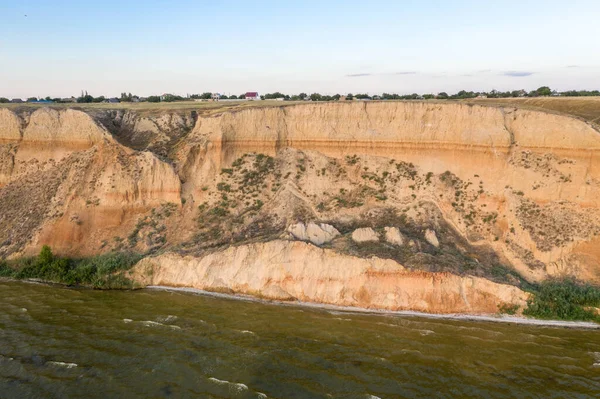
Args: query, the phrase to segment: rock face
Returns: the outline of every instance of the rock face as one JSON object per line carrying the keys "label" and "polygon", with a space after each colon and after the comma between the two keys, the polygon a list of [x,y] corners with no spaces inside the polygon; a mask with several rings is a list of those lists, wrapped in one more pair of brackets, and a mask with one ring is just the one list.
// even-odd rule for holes
{"label": "rock face", "polygon": [[385,238],[386,242],[387,242],[394,245],[401,246],[404,244],[404,239],[400,231],[397,227],[386,227],[384,228],[385,234]]}
{"label": "rock face", "polygon": [[[50,245],[58,253],[81,255],[98,252],[104,242],[122,241],[135,222],[135,215],[147,211],[164,203],[180,204],[180,182],[172,168],[149,152],[139,153],[118,144],[107,131],[84,112],[72,110],[56,110],[43,108],[35,111],[24,119],[4,109],[0,109],[0,229],[0,258],[15,252],[36,253],[41,245]],[[105,251],[115,246],[104,244]],[[2,147],[10,149],[8,154],[2,152]]]}
{"label": "rock face", "polygon": [[[386,102],[313,103],[285,106],[231,106],[184,111],[153,111],[34,109],[24,106],[14,111],[0,106],[0,258],[33,255],[46,243],[59,255],[83,256],[117,250],[157,253],[175,251],[197,257],[161,262],[164,277],[172,264],[179,268],[168,284],[204,284],[183,269],[216,264],[215,254],[236,255],[279,282],[276,270],[286,270],[282,263],[270,263],[256,255],[244,255],[244,251],[280,249],[294,265],[294,256],[307,256],[315,263],[389,264],[396,268],[384,278],[377,266],[347,274],[344,268],[331,268],[333,275],[322,275],[304,265],[275,285],[264,282],[245,285],[234,275],[211,272],[207,287],[226,287],[248,293],[257,290],[267,297],[292,298],[386,308],[468,309],[465,304],[504,300],[505,283],[519,286],[521,278],[534,283],[550,277],[570,276],[600,284],[600,134],[595,125],[572,117],[512,107],[482,106],[450,102]],[[268,243],[286,237],[332,248],[326,251],[298,241]],[[322,294],[302,285],[305,280],[322,290]],[[490,304],[472,309],[492,309]],[[411,283],[423,290],[412,291]],[[314,273],[303,280],[302,273]],[[210,280],[213,274],[223,281]]]}
{"label": "rock face", "polygon": [[439,247],[439,241],[434,230],[428,229],[425,231],[425,235],[424,235],[427,242],[428,242],[435,247]]}
{"label": "rock face", "polygon": [[374,309],[397,310],[412,310],[437,313],[497,313],[499,304],[524,305],[528,295],[514,286],[497,284],[477,277],[461,277],[445,273],[410,272],[394,261],[375,258],[363,259],[338,254],[331,250],[322,249],[303,242],[273,241],[228,248],[221,252],[210,254],[202,258],[184,257],[173,254],[168,254],[142,260],[133,271],[133,278],[143,285],[183,286],[206,290],[246,293],[272,299],[295,299],[303,301]]}
{"label": "rock face", "polygon": [[352,236],[352,240],[358,243],[371,242],[375,242],[379,241],[379,237],[377,233],[371,228],[360,228],[353,231]]}
{"label": "rock face", "polygon": [[341,234],[332,226],[324,223],[318,224],[311,222],[306,225],[303,223],[299,223],[289,226],[287,230],[294,237],[299,240],[311,242],[316,245],[321,245],[331,241]]}

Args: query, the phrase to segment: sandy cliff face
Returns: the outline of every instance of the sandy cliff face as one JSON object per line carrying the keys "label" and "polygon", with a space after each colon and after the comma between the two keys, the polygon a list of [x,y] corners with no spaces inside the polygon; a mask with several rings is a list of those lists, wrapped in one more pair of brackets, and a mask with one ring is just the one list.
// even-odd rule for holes
{"label": "sandy cliff face", "polygon": [[[183,186],[183,196],[199,203],[206,200],[206,183],[218,179],[220,170],[229,167],[240,155],[254,151],[276,156],[288,148],[301,149],[306,155],[315,152],[344,162],[345,157],[358,155],[361,159],[358,165],[389,174],[384,165],[390,159],[414,166],[424,179],[431,172],[434,181],[448,172],[453,176],[445,181],[460,201],[440,197],[441,187],[419,189],[419,184],[388,185],[387,190],[393,191],[398,201],[394,202],[389,194],[386,202],[397,207],[425,200],[437,202],[446,218],[474,243],[490,243],[528,279],[539,280],[548,275],[573,274],[600,281],[600,257],[582,243],[594,240],[598,233],[600,134],[588,123],[571,117],[521,109],[452,104],[405,102],[353,102],[340,104],[314,103],[298,106],[251,109],[198,118],[195,128],[177,148],[174,156]],[[325,179],[308,171],[305,179],[297,182],[308,197],[320,197],[331,188],[331,174]],[[478,221],[473,209],[474,203],[488,227],[476,229]],[[359,185],[361,171],[354,166],[347,169],[350,180],[357,175]],[[414,201],[401,199],[414,194]],[[320,201],[310,200],[314,208]]]}
{"label": "sandy cliff face", "polygon": [[273,241],[230,248],[224,251],[198,258],[167,254],[154,258],[147,258],[138,264],[133,272],[134,278],[145,285],[183,286],[212,291],[244,293],[277,300],[294,300],[374,309],[397,310],[412,310],[435,313],[496,313],[500,304],[524,305],[528,295],[516,287],[498,284],[477,277],[461,277],[446,273],[410,272],[394,261],[375,258],[363,259],[339,254],[331,250],[321,249],[308,243],[288,241]]}
{"label": "sandy cliff face", "polygon": [[[509,107],[491,107],[448,102],[352,102],[344,103],[314,103],[277,107],[259,107],[223,112],[144,112],[113,110],[82,111],[45,109],[15,112],[0,107],[0,257],[33,253],[46,243],[61,254],[90,254],[113,250],[170,251],[174,254],[155,258],[165,283],[219,289],[218,283],[206,274],[224,259],[238,259],[224,275],[209,272],[230,289],[270,296],[276,291],[300,299],[388,308],[417,308],[430,311],[467,311],[465,303],[478,304],[469,311],[490,311],[488,298],[504,298],[503,287],[568,275],[600,284],[600,133],[589,123],[567,116]],[[316,243],[326,250],[279,240],[304,239],[291,227],[328,225],[338,233]],[[315,275],[318,265],[331,265],[330,260],[361,265],[348,277],[344,269],[331,269],[337,277]],[[226,274],[245,263],[253,265],[261,276],[254,281]],[[277,266],[295,261],[294,256],[310,258],[314,266],[296,262],[289,281],[279,277]],[[374,255],[381,264],[394,264],[396,272],[375,278],[364,267],[372,267]],[[288,255],[271,264],[256,254],[276,248]],[[377,293],[377,286],[403,287],[392,300]],[[358,229],[369,229],[370,240],[352,240]],[[323,293],[312,293],[303,281],[323,286]],[[457,287],[473,287],[464,300]],[[359,299],[362,286],[371,299]],[[269,288],[268,278],[273,278],[278,288]],[[348,295],[334,287],[349,286]],[[445,310],[438,302],[451,303]],[[387,239],[391,230],[396,240]]]}
{"label": "sandy cliff face", "polygon": [[[187,165],[179,170],[184,181],[196,181],[197,185],[202,184],[198,168],[205,174],[216,171],[243,153],[254,150],[274,155],[277,149],[287,147],[312,150],[338,158],[354,153],[398,158],[418,165],[437,174],[449,170],[463,178],[478,174],[500,191],[507,185],[545,200],[563,199],[598,205],[598,187],[585,184],[587,180],[599,178],[598,152],[600,148],[600,135],[587,123],[570,117],[520,109],[451,104],[408,102],[385,102],[379,103],[354,102],[340,104],[318,103],[295,106],[252,109],[199,118],[194,129],[181,146],[176,158]],[[578,189],[565,185],[561,189],[541,187],[534,193],[531,180],[539,177],[533,173],[542,161],[533,159],[534,165],[522,165],[522,157],[529,157],[533,154],[551,154],[556,158],[554,168],[564,175],[571,175],[571,181]],[[213,154],[198,157],[198,153],[207,152],[207,145],[213,149]],[[194,160],[203,165],[210,163],[212,168],[188,164]],[[559,163],[564,159],[572,160],[574,163]]]}
{"label": "sandy cliff face", "polygon": [[146,211],[165,202],[180,203],[180,183],[172,168],[149,153],[138,153],[118,144],[106,130],[85,113],[73,110],[41,109],[23,117],[2,109],[0,124],[3,144],[9,151],[3,155],[0,185],[0,242],[4,243],[0,249],[0,254],[6,255],[16,251],[35,252],[41,244],[49,244],[59,252],[73,254],[87,254],[99,251],[103,241],[112,240],[120,235],[124,227],[135,222],[132,217],[137,213]]}

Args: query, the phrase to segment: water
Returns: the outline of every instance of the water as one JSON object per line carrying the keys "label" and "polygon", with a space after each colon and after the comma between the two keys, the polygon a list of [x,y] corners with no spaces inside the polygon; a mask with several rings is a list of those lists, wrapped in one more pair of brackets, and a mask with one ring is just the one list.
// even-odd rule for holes
{"label": "water", "polygon": [[104,292],[0,281],[0,398],[105,398],[109,397],[132,398],[439,398],[600,398],[600,332],[596,331],[507,324],[346,313],[241,301],[164,291]]}

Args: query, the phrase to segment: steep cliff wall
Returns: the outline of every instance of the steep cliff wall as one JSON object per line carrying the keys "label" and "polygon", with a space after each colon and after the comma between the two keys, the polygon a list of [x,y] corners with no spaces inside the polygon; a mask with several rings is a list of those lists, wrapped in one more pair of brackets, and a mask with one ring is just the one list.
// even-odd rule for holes
{"label": "steep cliff wall", "polygon": [[[508,185],[544,200],[564,199],[599,206],[597,185],[585,184],[590,180],[599,180],[600,134],[592,126],[575,118],[527,110],[459,104],[408,102],[354,102],[337,104],[313,104],[252,109],[199,118],[193,131],[181,145],[175,157],[183,165],[180,174],[192,190],[196,190],[205,178],[211,178],[210,173],[219,170],[243,153],[254,151],[275,154],[277,149],[288,147],[318,151],[326,155],[339,158],[353,154],[393,157],[417,164],[424,169],[437,173],[449,170],[463,178],[478,174],[489,181],[498,192]],[[542,172],[518,163],[523,154],[552,154],[558,163],[565,158],[574,162],[558,164],[562,174],[571,175],[571,185],[542,187],[534,193],[532,181],[537,177],[533,172]],[[214,149],[210,155],[206,154],[207,145]]]}
{"label": "steep cliff wall", "polygon": [[435,313],[496,313],[500,304],[524,306],[528,296],[516,287],[493,283],[485,279],[473,277],[461,277],[447,273],[410,272],[394,261],[375,258],[363,259],[339,254],[331,250],[325,250],[303,242],[283,241],[270,242],[233,247],[201,258],[183,257],[168,253],[155,258],[147,258],[138,264],[133,272],[133,277],[143,285],[183,286],[218,292],[232,292],[255,295],[269,299],[294,300],[376,309],[395,310],[413,310]]}
{"label": "steep cliff wall", "polygon": [[[568,275],[600,284],[600,134],[592,125],[575,118],[525,109],[438,102],[348,102],[248,108],[240,110],[142,113],[120,110],[83,111],[44,109],[14,112],[0,107],[0,257],[32,253],[48,243],[58,252],[77,255],[119,250],[174,252],[152,260],[159,265],[163,283],[218,289],[217,280],[206,282],[206,272],[223,280],[223,287],[239,292],[283,292],[300,299],[388,308],[416,308],[428,311],[490,311],[491,302],[503,299],[504,285]],[[288,226],[298,222],[331,223],[341,234],[321,249],[289,243]],[[361,264],[351,277],[338,268],[339,277],[323,277],[307,266],[294,266],[291,280],[279,280],[275,264],[286,265],[298,255],[325,266],[332,262]],[[398,269],[392,274],[376,278],[364,269],[374,256]],[[248,263],[262,274],[256,281],[240,280],[226,273]],[[350,239],[355,228],[372,228],[379,239],[359,244]],[[389,300],[377,293],[377,285],[402,287],[404,294]],[[287,255],[270,265],[255,253],[276,249]],[[396,228],[403,245],[386,243],[382,231]],[[212,272],[220,256],[233,261],[225,274]],[[323,294],[311,293],[303,281],[323,286]],[[329,280],[334,288],[347,284],[349,295],[326,285]],[[362,285],[372,300],[359,299]],[[203,278],[185,275],[201,269]],[[270,288],[269,278],[276,279],[278,288]],[[473,290],[459,293],[466,283]],[[479,303],[468,310],[464,303]],[[445,310],[439,302],[453,304]]]}
{"label": "steep cliff wall", "polygon": [[85,113],[69,109],[61,111],[43,108],[29,114],[18,115],[0,108],[0,152],[0,195],[0,244],[0,256],[22,251],[34,252],[43,244],[52,245],[59,253],[86,254],[99,251],[103,241],[107,241],[119,236],[124,227],[135,222],[132,218],[138,213],[144,212],[165,202],[180,203],[180,182],[170,165],[159,160],[150,153],[139,153],[118,144],[106,130]]}

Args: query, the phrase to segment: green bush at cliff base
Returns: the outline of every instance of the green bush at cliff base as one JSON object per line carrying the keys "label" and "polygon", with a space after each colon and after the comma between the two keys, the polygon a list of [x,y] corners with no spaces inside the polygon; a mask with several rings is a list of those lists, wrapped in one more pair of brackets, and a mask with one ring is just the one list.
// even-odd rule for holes
{"label": "green bush at cliff base", "polygon": [[578,320],[583,321],[591,321],[600,322],[600,315],[596,313],[594,308],[600,307],[600,287],[584,284],[571,279],[563,280],[549,280],[542,283],[528,302],[528,306],[523,312],[524,315],[542,319]]}
{"label": "green bush at cliff base", "polygon": [[64,258],[55,256],[49,246],[44,246],[37,257],[25,258],[7,262],[0,262],[0,277],[9,277],[19,279],[37,279],[70,285],[84,285],[102,289],[132,288],[132,283],[123,273],[132,267],[141,257],[136,254],[120,252],[114,252],[87,258],[77,259]]}

